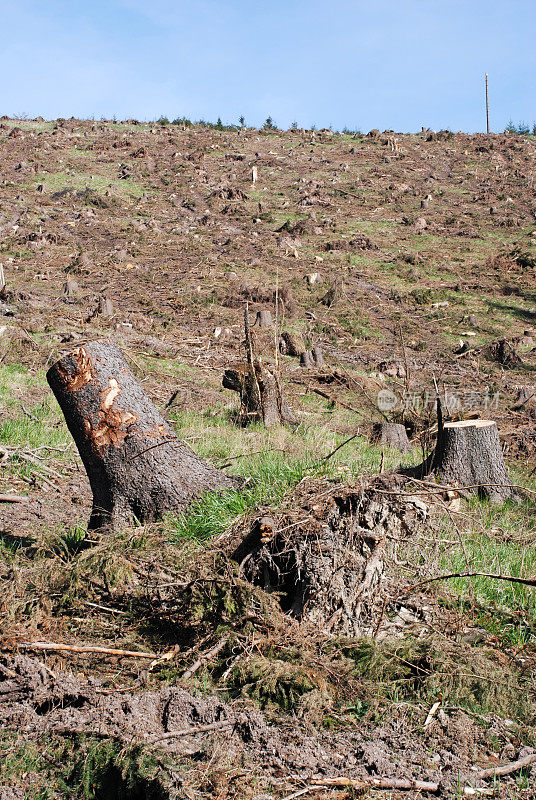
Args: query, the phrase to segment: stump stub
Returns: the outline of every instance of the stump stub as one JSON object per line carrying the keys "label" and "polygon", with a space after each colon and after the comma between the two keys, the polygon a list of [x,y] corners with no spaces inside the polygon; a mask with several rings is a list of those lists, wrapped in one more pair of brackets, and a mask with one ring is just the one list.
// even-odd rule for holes
{"label": "stump stub", "polygon": [[406,427],[402,424],[390,422],[373,423],[372,438],[373,443],[383,446],[395,448],[402,452],[406,452],[412,449],[407,436]]}

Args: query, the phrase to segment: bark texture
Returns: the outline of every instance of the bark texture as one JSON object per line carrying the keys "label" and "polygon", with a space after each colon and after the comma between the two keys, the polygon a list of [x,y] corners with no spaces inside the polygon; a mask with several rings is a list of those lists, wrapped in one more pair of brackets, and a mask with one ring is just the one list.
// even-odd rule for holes
{"label": "bark texture", "polygon": [[454,422],[450,422],[440,425],[435,451],[420,466],[400,471],[409,476],[423,477],[430,474],[435,475],[442,484],[457,487],[497,503],[501,503],[515,495],[504,459],[499,438],[497,426],[494,421],[477,419]]}
{"label": "bark texture", "polygon": [[502,502],[512,496],[513,492],[502,452],[496,422],[487,420],[468,420],[466,421],[445,423],[434,454],[433,471],[443,483],[451,485],[479,487],[471,490],[495,502]]}
{"label": "bark texture", "polygon": [[407,436],[406,428],[403,424],[395,423],[382,423],[373,424],[372,441],[377,444],[394,448],[402,452],[411,451],[411,446]]}
{"label": "bark texture", "polygon": [[109,340],[97,340],[77,347],[48,370],[47,379],[60,405],[85,467],[93,494],[93,507],[89,524],[90,529],[109,527],[138,520],[144,522],[155,520],[167,512],[184,510],[191,500],[201,493],[236,486],[236,481],[198,458],[174,433],[155,407],[129,368],[118,345]]}
{"label": "bark texture", "polygon": [[254,421],[262,421],[268,428],[278,424],[296,424],[296,418],[287,403],[276,374],[270,368],[259,359],[254,362],[252,367],[244,365],[226,369],[223,376],[222,385],[227,388],[239,393],[241,405],[240,414],[242,424],[247,424]]}
{"label": "bark texture", "polygon": [[[289,516],[276,520],[264,517],[256,521],[234,555],[244,577],[268,591],[279,593],[282,610],[296,618],[313,624],[322,630],[351,636],[370,635],[381,612],[384,569],[388,536],[397,540],[411,535],[427,517],[426,506],[416,498],[407,497],[403,500],[386,499],[386,495],[372,490],[348,490],[332,492],[329,496],[309,497],[297,513],[301,522],[291,522]],[[310,515],[303,521],[304,512]]]}
{"label": "bark texture", "polygon": [[277,424],[296,424],[296,419],[285,398],[281,383],[280,372],[277,365],[269,365],[256,351],[256,343],[249,324],[248,308],[246,307],[244,318],[246,363],[225,370],[222,381],[223,386],[239,393],[241,402],[240,417],[243,424],[260,420],[269,428]]}

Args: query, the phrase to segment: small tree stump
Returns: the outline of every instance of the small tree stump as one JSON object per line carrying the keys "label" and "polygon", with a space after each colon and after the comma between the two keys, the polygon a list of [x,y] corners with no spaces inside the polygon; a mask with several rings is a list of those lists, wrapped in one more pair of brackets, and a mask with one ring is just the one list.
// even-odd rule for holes
{"label": "small tree stump", "polygon": [[235,391],[239,394],[241,403],[240,413],[242,424],[247,424],[254,421],[262,421],[268,428],[278,424],[296,424],[296,418],[287,403],[273,368],[259,360],[254,363],[253,370],[247,365],[229,368],[225,370],[222,382],[223,387]]}
{"label": "small tree stump", "polygon": [[321,369],[324,367],[324,363],[323,352],[320,346],[315,346],[312,350],[312,357],[315,364],[317,368]]}
{"label": "small tree stump", "polygon": [[300,353],[300,366],[305,368],[310,369],[314,368],[314,364],[312,352],[307,350]]}
{"label": "small tree stump", "polygon": [[419,467],[400,470],[404,474],[420,478],[433,473],[442,484],[460,488],[464,491],[475,493],[496,503],[501,503],[515,495],[504,460],[496,423],[490,420],[478,419],[444,423],[440,426],[435,451]]}
{"label": "small tree stump", "polygon": [[106,296],[100,296],[97,309],[98,314],[104,317],[109,317],[113,316],[114,312],[114,307],[111,299]]}
{"label": "small tree stump", "polygon": [[296,419],[288,405],[283,391],[278,367],[269,364],[255,353],[253,337],[249,324],[248,307],[244,315],[246,363],[225,370],[222,381],[223,386],[239,393],[241,402],[240,416],[243,425],[253,421],[260,420],[268,427],[281,423],[296,424]]}
{"label": "small tree stump", "polygon": [[320,300],[321,303],[329,307],[331,307],[341,300],[345,290],[343,281],[341,277],[337,277],[332,283],[330,287],[325,294]]}
{"label": "small tree stump", "polygon": [[301,353],[305,350],[305,344],[301,336],[296,335],[287,331],[281,333],[279,346],[280,352],[284,355],[288,355],[294,357],[299,357]]}
{"label": "small tree stump", "polygon": [[270,310],[264,310],[264,309],[257,312],[255,324],[259,327],[273,327],[273,323],[271,314]]}
{"label": "small tree stump", "polygon": [[382,422],[373,424],[372,439],[373,442],[382,446],[392,447],[402,452],[406,452],[411,450],[411,445],[408,439],[406,429],[403,424]]}
{"label": "small tree stump", "polygon": [[109,527],[124,523],[153,521],[168,512],[184,510],[192,499],[201,493],[236,486],[238,482],[198,458],[175,434],[157,410],[129,368],[118,345],[108,340],[98,340],[77,347],[53,365],[47,373],[47,380],[62,410],[85,467],[93,493],[93,507],[89,523],[89,529]]}
{"label": "small tree stump", "polygon": [[69,278],[65,283],[63,288],[63,292],[66,302],[72,302],[76,300],[78,294],[79,288],[78,283],[74,280]]}

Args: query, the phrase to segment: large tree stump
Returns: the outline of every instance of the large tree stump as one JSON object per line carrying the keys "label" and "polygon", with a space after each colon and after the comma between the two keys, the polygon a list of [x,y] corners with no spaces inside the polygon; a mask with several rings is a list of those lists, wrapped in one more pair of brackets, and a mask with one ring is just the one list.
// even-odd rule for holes
{"label": "large tree stump", "polygon": [[385,564],[389,542],[410,536],[422,526],[427,516],[426,506],[415,497],[393,498],[372,488],[361,491],[353,489],[340,490],[312,492],[303,486],[303,499],[298,495],[293,503],[293,511],[276,519],[263,517],[254,523],[251,530],[233,554],[243,576],[266,591],[278,594],[282,610],[298,620],[310,623],[324,632],[353,636],[371,635],[383,612],[383,589]]}
{"label": "large tree stump", "polygon": [[129,368],[118,345],[109,340],[97,340],[77,347],[52,366],[47,373],[47,380],[60,405],[85,467],[93,493],[93,507],[89,524],[90,529],[109,527],[138,520],[144,522],[157,519],[167,512],[184,510],[192,499],[204,492],[237,486],[237,482],[198,458],[175,434],[157,410]]}
{"label": "large tree stump", "polygon": [[411,445],[408,439],[406,429],[403,424],[388,422],[381,422],[379,423],[374,423],[372,433],[372,441],[377,444],[397,449],[402,452],[411,451]]}
{"label": "large tree stump", "polygon": [[407,475],[421,477],[432,474],[444,485],[453,486],[499,503],[515,495],[504,460],[496,423],[490,420],[477,419],[445,423],[440,425],[435,451],[418,467],[400,471]]}

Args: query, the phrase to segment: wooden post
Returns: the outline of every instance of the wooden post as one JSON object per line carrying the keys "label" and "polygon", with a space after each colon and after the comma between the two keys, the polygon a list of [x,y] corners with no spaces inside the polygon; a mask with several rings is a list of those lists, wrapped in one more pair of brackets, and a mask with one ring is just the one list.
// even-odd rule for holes
{"label": "wooden post", "polygon": [[485,75],[485,82],[486,104],[486,120],[487,134],[491,133],[490,132],[489,109],[489,95],[488,76],[488,72]]}

